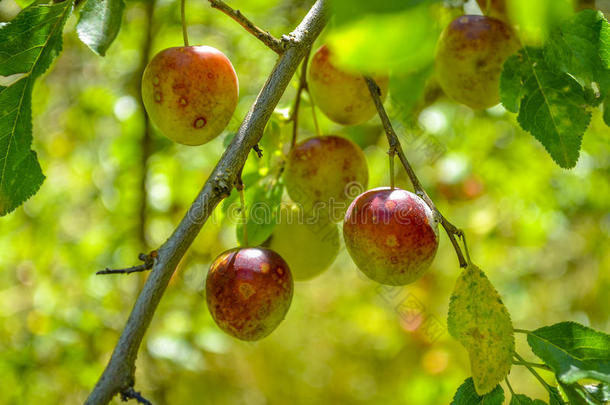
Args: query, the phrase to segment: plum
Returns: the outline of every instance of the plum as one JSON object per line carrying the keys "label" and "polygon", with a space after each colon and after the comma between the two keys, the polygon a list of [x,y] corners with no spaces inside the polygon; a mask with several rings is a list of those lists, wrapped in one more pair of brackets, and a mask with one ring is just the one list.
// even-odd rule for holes
{"label": "plum", "polygon": [[215,138],[224,130],[235,110],[238,99],[238,81],[236,73],[229,59],[217,49],[207,46],[186,46],[165,49],[154,56],[145,69],[142,80],[142,96],[144,105],[151,121],[167,137],[179,143],[187,145],[201,145]]}
{"label": "plum", "polygon": [[434,258],[438,247],[438,222],[434,213],[420,197],[410,192],[397,188],[378,188],[364,192],[353,201],[346,214],[343,227],[344,240],[348,251],[353,260],[360,270],[371,279],[383,284],[392,285],[404,285],[416,280],[428,269]]}
{"label": "plum", "polygon": [[[330,49],[325,45],[316,51],[311,60],[307,74],[308,86],[309,91],[315,103],[328,118],[337,123],[344,125],[356,125],[366,122],[376,114],[376,108],[373,102],[367,85],[362,75],[357,73],[348,72],[337,67],[332,61],[332,55]],[[373,77],[380,88],[382,101],[387,97],[389,79],[387,75],[374,75]]]}
{"label": "plum", "polygon": [[309,138],[296,145],[290,153],[284,176],[287,192],[293,201],[300,204],[305,211],[318,210],[335,222],[340,221],[350,201],[368,186],[368,169],[364,153],[357,145],[348,139],[337,136],[329,135]]}
{"label": "plum", "polygon": [[520,47],[520,43],[513,29],[507,24],[495,18],[476,15],[466,15],[455,18],[442,33],[438,43],[436,57],[436,76],[441,87],[447,95],[457,101],[474,109],[482,109],[490,107],[500,102],[499,87],[499,82],[503,64],[507,58],[517,51]]}
{"label": "plum", "polygon": [[270,334],[283,320],[290,306],[293,294],[293,279],[288,265],[281,256],[272,250],[258,247],[236,248],[224,252],[215,259],[211,266],[206,279],[206,298],[209,311],[219,327],[229,334],[239,339],[249,341],[258,340]]}
{"label": "plum", "polygon": [[281,212],[276,226],[273,232],[269,247],[279,253],[289,264],[294,279],[301,281],[311,279],[319,275],[330,267],[339,253],[340,245],[339,229],[336,224],[321,216],[314,218],[307,216],[297,206],[290,206]]}

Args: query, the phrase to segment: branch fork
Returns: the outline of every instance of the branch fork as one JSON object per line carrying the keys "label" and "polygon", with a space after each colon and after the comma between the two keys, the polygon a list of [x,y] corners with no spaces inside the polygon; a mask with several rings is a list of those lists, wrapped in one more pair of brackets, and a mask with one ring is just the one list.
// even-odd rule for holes
{"label": "branch fork", "polygon": [[[191,205],[170,237],[156,252],[150,273],[135,303],[117,344],[105,369],[86,401],[86,405],[108,404],[115,395],[123,393],[136,399],[134,387],[135,377],[135,361],[142,341],[162,297],[178,264],[215,208],[230,192],[252,149],[260,141],[267,123],[303,59],[326,24],[330,13],[328,0],[317,0],[303,20],[290,36],[291,40],[282,45],[280,41],[254,25],[242,15],[218,0],[209,0],[212,6],[221,10],[234,19],[280,55],[273,70],[242,123],[237,133]],[[151,263],[144,260],[144,268]]]}

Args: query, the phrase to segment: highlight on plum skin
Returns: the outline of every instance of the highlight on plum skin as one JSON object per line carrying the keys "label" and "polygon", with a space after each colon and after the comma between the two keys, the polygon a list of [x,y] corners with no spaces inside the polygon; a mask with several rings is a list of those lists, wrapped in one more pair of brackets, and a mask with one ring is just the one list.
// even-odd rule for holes
{"label": "highlight on plum skin", "polygon": [[154,56],[145,69],[142,80],[142,97],[145,108],[151,121],[165,136],[176,142],[187,145],[201,145],[217,137],[227,126],[235,110],[238,100],[238,81],[236,73],[230,61],[221,51],[209,46],[168,47]]}
{"label": "highlight on plum skin", "polygon": [[[308,90],[315,103],[328,118],[337,123],[344,125],[356,125],[368,121],[376,115],[376,108],[372,99],[366,82],[360,73],[346,71],[336,66],[332,59],[332,53],[327,45],[323,45],[312,56],[307,74]],[[389,78],[386,74],[372,75],[381,90],[381,101],[385,100],[388,92]]]}
{"label": "highlight on plum skin", "polygon": [[262,339],[276,329],[284,318],[290,306],[293,294],[293,279],[288,265],[279,254],[269,249],[258,247],[248,248],[236,248],[225,251],[215,259],[211,266],[206,279],[206,299],[208,308],[214,320],[223,331],[241,340],[252,341]]}
{"label": "highlight on plum skin", "polygon": [[376,188],[363,193],[352,202],[346,214],[343,227],[344,239],[348,252],[359,269],[372,280],[389,285],[403,285],[413,282],[423,275],[430,266],[435,256],[438,246],[438,222],[433,212],[420,197],[410,192],[397,188]]}

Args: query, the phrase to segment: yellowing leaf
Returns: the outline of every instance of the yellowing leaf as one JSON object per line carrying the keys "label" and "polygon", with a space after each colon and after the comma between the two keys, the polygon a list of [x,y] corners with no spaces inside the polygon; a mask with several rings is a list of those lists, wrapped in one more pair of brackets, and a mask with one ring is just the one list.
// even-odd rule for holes
{"label": "yellowing leaf", "polygon": [[448,318],[448,332],[463,345],[469,351],[471,366],[471,370],[475,388],[479,395],[487,394],[495,388],[507,375],[510,370],[514,349],[514,333],[510,316],[499,295],[482,270],[471,263],[462,273],[457,280],[450,302]]}

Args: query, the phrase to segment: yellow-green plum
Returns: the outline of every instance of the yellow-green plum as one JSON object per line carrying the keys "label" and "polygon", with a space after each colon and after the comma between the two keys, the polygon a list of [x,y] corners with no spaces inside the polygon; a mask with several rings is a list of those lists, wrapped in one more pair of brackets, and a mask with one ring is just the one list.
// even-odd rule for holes
{"label": "yellow-green plum", "polygon": [[438,222],[433,212],[420,197],[410,192],[396,188],[378,188],[364,192],[353,201],[346,214],[343,227],[344,240],[348,251],[354,262],[363,273],[374,281],[389,285],[405,285],[418,279],[428,269],[434,258],[438,247]]}
{"label": "yellow-green plum", "polygon": [[236,108],[238,97],[238,81],[236,73],[229,59],[217,49],[207,46],[189,46],[168,48],[156,54],[146,67],[142,80],[142,96],[145,108],[151,120],[164,135],[179,143],[187,145],[201,145],[215,138],[224,130]]}
{"label": "yellow-green plum", "polygon": [[465,15],[455,19],[445,28],[439,40],[436,56],[436,74],[439,84],[449,97],[474,109],[482,109],[490,107],[500,102],[499,89],[499,81],[503,64],[507,58],[519,49],[520,44],[513,29],[507,24],[497,19],[489,17],[476,15]]}
{"label": "yellow-green plum", "polygon": [[206,297],[208,309],[218,326],[227,333],[239,339],[249,341],[258,340],[270,334],[283,320],[290,306],[293,294],[293,279],[288,265],[279,254],[269,249],[261,248],[236,248],[224,252],[215,259],[211,266],[206,279]]}
{"label": "yellow-green plum", "polygon": [[[339,68],[333,63],[331,50],[325,45],[316,51],[311,60],[307,76],[309,91],[315,103],[328,118],[337,123],[344,125],[356,125],[366,122],[376,114],[376,109],[372,99],[366,82],[361,74],[347,71]],[[387,75],[372,75],[380,89],[382,101],[387,97],[389,79]]]}
{"label": "yellow-green plum", "polygon": [[281,212],[271,238],[270,248],[280,254],[289,264],[294,279],[300,281],[312,279],[326,270],[332,265],[340,250],[340,239],[338,226],[323,216],[311,217],[295,206],[286,206]]}
{"label": "yellow-green plum", "polygon": [[289,195],[294,202],[299,203],[306,212],[313,210],[317,212],[323,212],[335,222],[340,222],[350,201],[368,186],[368,169],[364,153],[355,143],[344,137],[329,135],[309,138],[295,145],[289,156],[284,176],[286,188]]}

